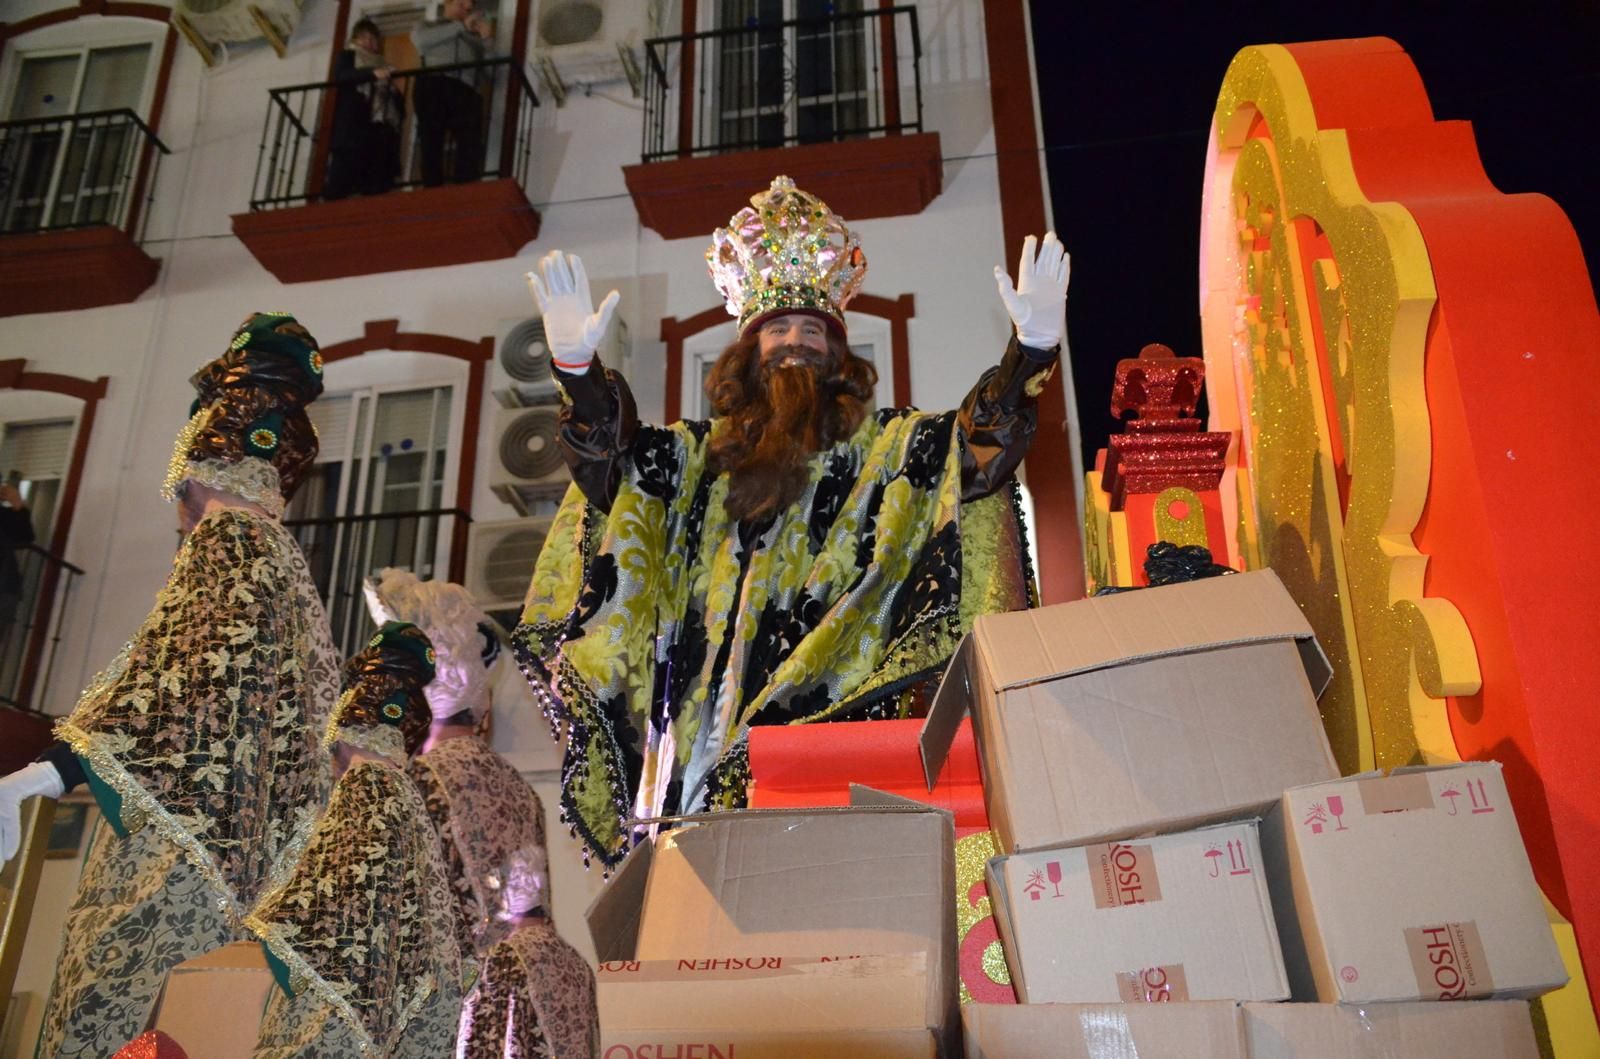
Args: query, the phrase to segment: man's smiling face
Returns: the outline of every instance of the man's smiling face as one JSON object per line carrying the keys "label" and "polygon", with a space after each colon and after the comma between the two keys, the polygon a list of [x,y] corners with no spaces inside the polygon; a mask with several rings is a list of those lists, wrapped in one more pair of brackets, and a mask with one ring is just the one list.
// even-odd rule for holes
{"label": "man's smiling face", "polygon": [[764,369],[804,363],[825,361],[830,355],[826,323],[814,315],[803,313],[789,313],[770,318],[762,322],[758,329],[760,363]]}

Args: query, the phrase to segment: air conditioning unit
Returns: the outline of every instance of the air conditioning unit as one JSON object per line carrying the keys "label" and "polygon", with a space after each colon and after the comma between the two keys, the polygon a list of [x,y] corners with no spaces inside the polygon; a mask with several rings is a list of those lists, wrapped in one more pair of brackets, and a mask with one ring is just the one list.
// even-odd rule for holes
{"label": "air conditioning unit", "polygon": [[496,495],[523,515],[529,514],[533,504],[539,501],[559,499],[570,482],[570,474],[557,442],[559,405],[543,404],[529,407],[493,408],[493,446],[489,483]]}
{"label": "air conditioning unit", "polygon": [[218,62],[218,45],[266,40],[280,58],[286,54],[287,42],[300,21],[302,0],[174,0],[171,21],[209,67]]}
{"label": "air conditioning unit", "polygon": [[534,567],[553,519],[545,516],[476,523],[470,526],[465,587],[482,609],[488,612],[521,607],[527,591]]}
{"label": "air conditioning unit", "polygon": [[546,342],[542,316],[502,320],[497,330],[496,354],[492,372],[492,392],[497,402],[503,407],[511,408],[546,403],[558,399],[552,370],[550,350]]}
{"label": "air conditioning unit", "polygon": [[[493,369],[492,391],[498,403],[507,408],[537,405],[558,400],[542,318],[532,316],[527,318],[502,320],[497,331],[496,357]],[[630,354],[628,326],[619,316],[614,316],[596,352],[605,365],[626,374]]]}
{"label": "air conditioning unit", "polygon": [[636,97],[642,90],[643,40],[675,31],[669,28],[672,3],[668,0],[541,0],[534,21],[534,43],[531,59],[549,93],[561,104],[570,88],[627,80]]}

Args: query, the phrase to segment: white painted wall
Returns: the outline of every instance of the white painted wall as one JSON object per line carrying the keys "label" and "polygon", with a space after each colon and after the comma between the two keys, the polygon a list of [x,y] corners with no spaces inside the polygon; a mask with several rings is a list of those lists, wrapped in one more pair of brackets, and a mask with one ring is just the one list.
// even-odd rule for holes
{"label": "white painted wall", "polygon": [[[174,513],[156,496],[174,438],[193,395],[185,380],[197,366],[218,353],[242,317],[257,309],[290,310],[326,345],[359,336],[366,320],[398,318],[403,331],[440,333],[471,339],[494,334],[500,321],[531,313],[523,275],[544,252],[559,247],[583,254],[598,297],[615,285],[633,338],[632,380],[643,416],[658,419],[663,405],[664,347],[657,337],[660,318],[689,316],[717,303],[702,260],[709,237],[667,241],[640,226],[620,169],[638,159],[643,110],[621,84],[536,109],[531,195],[544,220],[540,238],[511,260],[284,286],[266,272],[231,234],[230,214],[246,209],[269,88],[321,80],[328,64],[335,4],[310,1],[285,59],[262,46],[233,47],[225,63],[209,70],[180,39],[160,134],[174,152],[162,165],[145,250],[163,261],[158,283],[133,304],[75,312],[0,318],[0,356],[28,358],[35,369],[111,380],[94,429],[67,558],[89,571],[75,592],[54,679],[57,712],[134,630],[167,573],[176,543]],[[1000,352],[1009,328],[990,273],[996,263],[1013,263],[1017,248],[1003,248],[981,8],[974,0],[920,0],[925,128],[939,133],[945,154],[944,191],[921,216],[855,222],[870,262],[865,291],[888,298],[913,292],[911,394],[920,407],[952,407]],[[599,878],[583,873],[561,830],[551,828],[558,926],[587,951],[581,913]],[[491,438],[483,435],[472,514],[480,522],[513,516],[483,484]],[[51,961],[30,956],[18,989],[43,993]],[[19,18],[61,5],[43,0],[11,0],[7,17]],[[552,822],[556,803],[553,776],[537,776]],[[57,933],[42,902],[34,940]],[[382,254],[381,232],[374,232],[371,251]]]}

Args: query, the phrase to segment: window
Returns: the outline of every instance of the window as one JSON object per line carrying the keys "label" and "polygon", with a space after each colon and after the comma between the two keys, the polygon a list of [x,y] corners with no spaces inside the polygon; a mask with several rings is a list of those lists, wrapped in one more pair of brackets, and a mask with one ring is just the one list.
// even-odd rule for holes
{"label": "window", "polygon": [[421,579],[446,576],[452,523],[438,513],[456,472],[450,446],[454,385],[371,388],[323,396],[308,408],[319,435],[319,457],[312,473],[304,480],[286,513],[327,604],[336,643],[347,655],[372,633],[361,588],[366,577],[388,566],[411,570]]}
{"label": "window", "polygon": [[[679,406],[684,419],[691,420],[711,418],[711,411],[705,392],[705,383],[716,360],[733,340],[736,332],[731,321],[686,338],[682,355],[683,359],[682,387]],[[847,312],[846,317],[851,349],[855,354],[873,364],[879,375],[875,395],[877,408],[893,406],[893,371],[888,328],[882,318]]]}
{"label": "window", "polygon": [[[868,123],[866,20],[830,18],[862,12],[862,0],[717,0],[717,29],[745,31],[715,38],[720,145],[726,149],[745,149],[830,141],[864,134]],[[803,23],[785,27],[781,24],[799,20]]]}
{"label": "window", "polygon": [[[142,115],[155,67],[153,41],[119,42],[21,51],[14,65],[4,128],[0,128],[0,231],[23,231],[119,222],[126,205],[123,188],[136,163],[142,139],[129,117],[105,112],[123,110]],[[85,121],[83,115],[102,115]]]}
{"label": "window", "polygon": [[46,566],[42,550],[48,547],[62,488],[69,470],[77,420],[73,418],[54,418],[49,420],[0,422],[0,478],[16,486],[27,507],[33,530],[34,548],[19,548],[20,538],[0,541],[6,553],[0,556],[0,700],[18,703],[25,656],[36,623],[49,617],[48,612],[36,613]]}
{"label": "window", "polygon": [[16,484],[32,515],[37,540],[48,540],[62,484],[67,474],[76,424],[74,419],[53,419],[47,421],[0,424],[0,477]]}

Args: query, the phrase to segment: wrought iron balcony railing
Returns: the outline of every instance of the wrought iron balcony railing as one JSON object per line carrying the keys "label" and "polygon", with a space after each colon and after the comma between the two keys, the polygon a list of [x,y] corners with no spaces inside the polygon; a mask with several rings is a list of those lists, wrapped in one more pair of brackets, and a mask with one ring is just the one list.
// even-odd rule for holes
{"label": "wrought iron balcony railing", "polygon": [[916,6],[903,6],[777,22],[757,21],[748,26],[646,40],[643,162],[916,132],[922,131],[921,53]]}
{"label": "wrought iron balcony railing", "polygon": [[31,543],[15,549],[17,588],[14,594],[0,590],[0,702],[34,712],[42,712],[53,703],[49,699],[54,662],[71,593],[76,579],[84,573],[83,569]]}
{"label": "wrought iron balcony railing", "polygon": [[146,220],[161,156],[171,152],[133,110],[125,108],[54,117],[0,122],[0,234],[43,231],[106,225],[123,228],[135,241],[142,237],[141,213]]}
{"label": "wrought iron balcony railing", "polygon": [[345,658],[364,646],[375,630],[365,603],[363,589],[366,578],[387,567],[409,570],[420,579],[440,578],[461,582],[464,573],[466,530],[472,521],[469,513],[453,507],[428,510],[285,520],[284,525],[298,540],[328,613],[336,646]]}
{"label": "wrought iron balcony railing", "polygon": [[[510,57],[393,72],[386,82],[323,82],[271,89],[249,206],[253,210],[290,207],[353,193],[374,193],[359,186],[332,188],[338,166],[352,162],[338,157],[341,151],[366,155],[357,162],[362,171],[388,170],[378,181],[380,191],[424,187],[426,174],[416,106],[419,92],[427,98],[430,84],[446,79],[469,83],[479,102],[479,150],[474,158],[456,157],[452,147],[447,164],[449,174],[470,174],[469,180],[512,178],[525,187],[531,152],[532,110],[540,102],[524,71]],[[337,113],[341,94],[361,92],[373,84],[382,85],[363,96],[359,105],[385,117],[392,134],[346,140],[339,135]],[[392,155],[384,159],[371,158],[372,151]],[[384,93],[377,103],[372,102],[372,91]]]}

